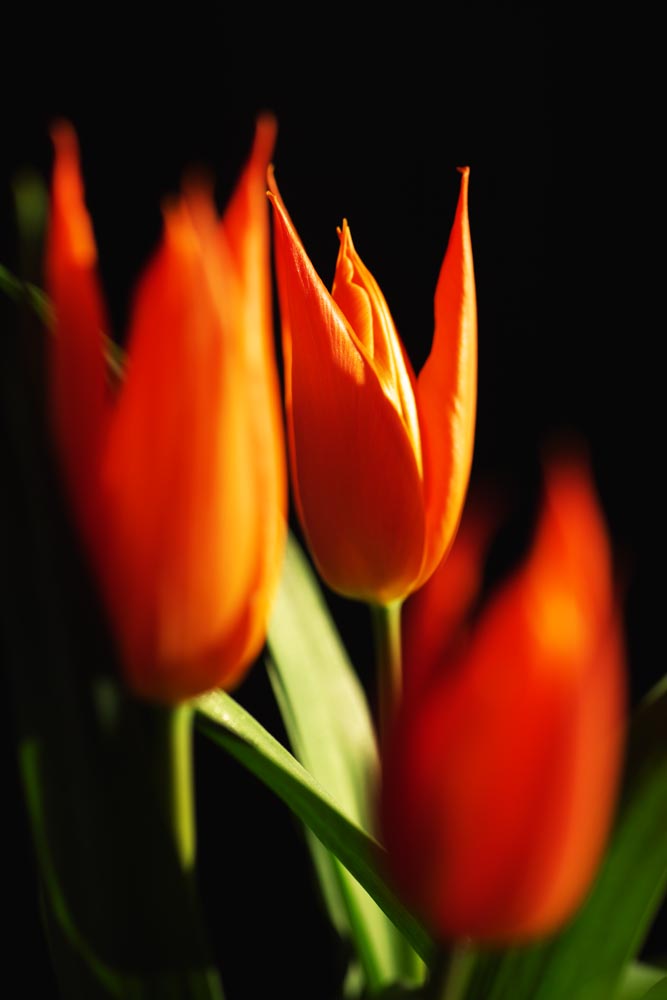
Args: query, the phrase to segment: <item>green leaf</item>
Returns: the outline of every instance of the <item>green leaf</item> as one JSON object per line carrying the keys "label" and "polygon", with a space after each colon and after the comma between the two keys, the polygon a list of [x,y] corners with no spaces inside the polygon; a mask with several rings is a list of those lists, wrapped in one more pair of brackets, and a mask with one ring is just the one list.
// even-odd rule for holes
{"label": "green leaf", "polygon": [[[107,713],[102,748],[93,735],[96,719],[84,739],[78,723],[68,712],[64,713],[73,731],[65,734],[57,722],[53,729],[61,744],[57,749],[47,731],[41,737],[21,741],[19,759],[42,891],[43,913],[57,973],[65,996],[84,1000],[165,997],[222,1000],[222,991],[216,971],[209,963],[193,879],[190,837],[183,837],[187,852],[179,856],[167,831],[165,812],[170,813],[173,802],[163,769],[166,762],[162,750],[173,712],[129,703],[123,707],[119,699],[117,727]],[[70,753],[77,747],[83,759],[78,764]]]}
{"label": "green leaf", "polygon": [[[375,796],[380,767],[374,729],[365,695],[329,614],[314,573],[294,537],[289,537],[281,581],[267,635],[270,653],[269,674],[294,753],[310,773],[331,794],[347,817],[361,828],[373,832]],[[423,983],[425,968],[372,899],[343,866],[311,839],[311,850],[334,924],[353,938],[370,988],[376,990],[396,982],[411,984]]]}
{"label": "green leaf", "polygon": [[38,745],[27,741],[19,749],[19,762],[26,792],[26,802],[38,859],[42,893],[42,911],[51,952],[56,966],[56,974],[66,996],[83,1000],[110,1000],[149,1000],[153,998],[189,998],[193,1000],[224,1000],[217,973],[214,968],[193,968],[170,972],[148,970],[140,974],[121,969],[101,958],[93,945],[77,924],[68,900],[68,893],[58,874],[56,862],[49,842],[49,825],[42,788],[43,766]]}
{"label": "green leaf", "polygon": [[612,837],[595,884],[577,916],[559,935],[534,946],[479,958],[465,1000],[587,1000],[608,1000],[613,997],[627,963],[636,957],[667,889],[667,677],[649,696],[635,715],[630,731],[624,783]]}
{"label": "green leaf", "polygon": [[223,691],[214,691],[200,697],[193,702],[198,711],[197,724],[202,731],[220,745],[278,795],[295,814],[359,882],[425,962],[429,961],[433,953],[433,945],[426,932],[414,917],[401,903],[380,875],[385,863],[385,850],[370,836],[347,818],[333,798],[293,756],[244,709]]}
{"label": "green leaf", "polygon": [[[340,880],[336,871],[336,860],[314,835],[307,825],[304,830],[330,918],[335,928],[341,936],[349,936],[350,930],[345,903],[341,890]],[[292,746],[295,747],[295,740],[292,735],[296,732],[296,720],[291,717],[291,705],[281,685],[273,664],[267,660],[267,669],[287,732],[292,740]],[[363,972],[357,972],[363,979]]]}
{"label": "green leaf", "polygon": [[667,978],[665,978],[665,971],[642,963],[632,963],[625,969],[623,976],[613,1000],[646,1000],[650,997],[659,996],[652,991],[652,987],[657,985],[664,989],[667,989]]}
{"label": "green leaf", "polygon": [[645,994],[642,1000],[667,1000],[667,976],[664,977]]}
{"label": "green leaf", "polygon": [[[18,278],[6,267],[0,263],[0,290],[16,303],[27,306],[36,318],[40,320],[47,328],[53,326],[54,314],[52,303],[44,291],[36,285]],[[124,374],[126,359],[124,349],[109,337],[104,335],[103,342],[109,374],[115,384],[121,384]]]}
{"label": "green leaf", "polygon": [[36,286],[22,281],[14,275],[4,266],[0,264],[0,290],[16,303],[23,303],[29,306],[41,320],[47,321],[50,316],[50,304],[45,294]]}

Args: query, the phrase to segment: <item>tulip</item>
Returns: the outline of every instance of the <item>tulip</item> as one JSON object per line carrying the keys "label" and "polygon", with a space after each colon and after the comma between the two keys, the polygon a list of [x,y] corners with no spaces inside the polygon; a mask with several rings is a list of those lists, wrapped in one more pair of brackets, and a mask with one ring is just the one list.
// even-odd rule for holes
{"label": "tulip", "polygon": [[601,515],[587,474],[582,464],[560,462],[548,470],[545,501],[529,557],[483,611],[466,644],[450,661],[445,660],[413,697],[404,699],[384,748],[380,819],[396,886],[438,936],[496,943],[519,942],[554,931],[575,911],[587,891],[603,851],[612,816],[622,756],[624,705],[624,656],[611,579],[609,548]]}
{"label": "tulip", "polygon": [[409,669],[405,675],[405,696],[410,697],[421,684],[426,683],[434,670],[438,669],[440,658],[451,654],[453,644],[465,641],[472,611],[479,598],[483,583],[484,557],[493,533],[499,526],[502,504],[485,496],[482,500],[478,496],[468,500],[453,545],[424,586],[410,596],[402,608],[403,660],[409,662]]}
{"label": "tulip", "polygon": [[69,500],[114,628],[128,685],[138,696],[173,704],[219,685],[236,684],[263,644],[269,607],[279,577],[286,526],[286,479],[278,382],[273,353],[268,221],[264,180],[275,137],[274,120],[260,119],[252,152],[221,221],[217,216],[211,192],[200,182],[165,207],[163,240],[139,282],[130,319],[125,377],[117,392],[109,385],[104,342],[110,329],[97,275],[95,239],[85,205],[75,133],[69,124],[59,124],[53,131],[55,156],[46,262],[47,289],[56,312],[50,369],[55,443]]}
{"label": "tulip", "polygon": [[477,367],[475,290],[467,208],[468,168],[464,168],[454,224],[435,292],[435,330],[432,351],[416,380],[380,288],[356,252],[347,223],[343,222],[332,293],[328,292],[312,266],[288,214],[272,175],[268,180],[274,213],[275,251],[281,309],[288,437],[294,496],[303,531],[320,574],[335,591],[380,605],[400,600],[427,580],[450,546],[458,525],[469,478],[474,437]]}

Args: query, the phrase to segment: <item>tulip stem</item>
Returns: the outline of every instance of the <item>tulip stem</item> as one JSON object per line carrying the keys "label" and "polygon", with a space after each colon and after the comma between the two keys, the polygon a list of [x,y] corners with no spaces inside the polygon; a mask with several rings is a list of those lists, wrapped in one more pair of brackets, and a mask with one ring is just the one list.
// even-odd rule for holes
{"label": "tulip stem", "polygon": [[167,765],[164,772],[164,793],[172,834],[180,863],[185,872],[191,870],[195,862],[196,841],[194,811],[193,766],[192,754],[194,710],[187,702],[166,710],[167,739],[166,746]]}
{"label": "tulip stem", "polygon": [[457,945],[454,945],[449,953],[437,995],[438,1000],[463,1000],[471,972],[474,959],[474,954],[468,943],[462,942]]}
{"label": "tulip stem", "polygon": [[401,696],[402,686],[401,600],[384,605],[371,605],[371,609],[376,659],[378,699],[379,732],[381,737],[385,734]]}

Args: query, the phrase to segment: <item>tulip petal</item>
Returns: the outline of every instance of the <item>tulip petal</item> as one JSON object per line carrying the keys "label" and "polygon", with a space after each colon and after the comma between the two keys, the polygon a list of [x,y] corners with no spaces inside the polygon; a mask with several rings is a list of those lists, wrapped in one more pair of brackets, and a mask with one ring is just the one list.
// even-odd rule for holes
{"label": "tulip petal", "polygon": [[[252,439],[249,446],[255,483],[250,499],[253,508],[246,513],[255,525],[254,545],[255,583],[245,631],[245,644],[239,659],[240,669],[257,655],[264,642],[270,607],[282,569],[287,526],[287,489],[282,406],[275,360],[270,259],[270,235],[265,178],[275,144],[277,125],[272,115],[264,114],[258,120],[252,151],[222,220],[222,230],[235,263],[243,294],[239,304],[244,314],[238,321],[243,333],[245,379],[248,395],[249,429]],[[235,671],[226,677],[227,688],[238,679]]]}
{"label": "tulip petal", "polygon": [[389,400],[370,358],[316,273],[289,218],[272,178],[270,198],[274,209],[276,259],[281,308],[289,445],[295,498],[303,529],[321,575],[334,590],[357,598],[383,602],[405,595],[419,571],[424,545],[424,516],[421,478],[412,443],[401,414]]}
{"label": "tulip petal", "polygon": [[423,446],[426,514],[426,546],[418,586],[425,582],[449,549],[458,527],[469,479],[473,452],[477,386],[477,322],[474,274],[467,205],[469,168],[464,168],[456,214],[435,294],[435,329],[432,350],[417,380],[417,397]]}
{"label": "tulip petal", "polygon": [[451,655],[454,643],[463,641],[467,632],[466,618],[479,595],[482,585],[485,555],[493,533],[499,522],[499,505],[483,499],[466,505],[460,527],[450,550],[423,586],[409,597],[403,607],[403,653],[405,697],[417,696],[421,686],[428,681],[447,655]]}
{"label": "tulip petal", "polygon": [[109,548],[105,558],[112,610],[117,621],[131,685],[137,693],[169,701],[180,700],[220,684],[237,671],[244,646],[247,609],[256,584],[256,522],[246,512],[254,510],[253,415],[245,380],[242,291],[229,253],[225,256],[212,201],[204,191],[166,210],[164,242],[140,283],[131,326],[126,380],[113,421],[104,461],[102,485],[110,524]]}
{"label": "tulip petal", "polygon": [[100,446],[108,421],[111,406],[104,353],[104,337],[109,327],[96,270],[97,254],[91,223],[85,207],[76,136],[71,126],[63,121],[51,130],[55,153],[45,266],[46,288],[54,307],[55,325],[51,342],[51,401],[56,443],[75,515],[88,543],[95,546],[100,529],[95,489],[96,465]]}
{"label": "tulip petal", "polygon": [[331,295],[368,354],[385,393],[402,417],[413,448],[420,474],[422,470],[421,442],[415,395],[415,378],[404,351],[384,296],[373,276],[363,263],[354,247],[349,227],[345,219],[339,236],[341,241]]}

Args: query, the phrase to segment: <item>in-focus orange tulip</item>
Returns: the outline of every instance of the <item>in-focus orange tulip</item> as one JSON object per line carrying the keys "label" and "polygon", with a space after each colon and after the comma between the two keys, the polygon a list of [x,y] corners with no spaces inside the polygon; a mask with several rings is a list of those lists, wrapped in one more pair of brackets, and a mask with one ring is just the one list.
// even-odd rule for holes
{"label": "in-focus orange tulip", "polygon": [[269,177],[275,224],[275,248],[281,308],[288,431],[294,497],[304,533],[321,575],[336,592],[381,604],[401,599],[427,580],[451,544],[459,521],[471,468],[476,406],[477,364],[476,300],[467,208],[468,168],[463,170],[459,203],[435,294],[435,335],[430,355],[417,380],[395,328],[381,290],[355,250],[347,223],[343,222],[333,287],[330,295],[311,265],[273,180]]}
{"label": "in-focus orange tulip", "polygon": [[53,131],[55,157],[46,263],[47,288],[56,312],[51,369],[53,421],[66,486],[115,628],[129,687],[140,696],[173,703],[220,685],[228,687],[238,681],[263,644],[270,602],[279,576],[286,525],[286,477],[278,382],[273,351],[268,219],[264,178],[275,140],[275,122],[267,117],[259,120],[253,148],[222,221],[217,217],[211,192],[199,184],[165,207],[163,241],[139,282],[131,317],[125,378],[117,394],[108,383],[104,336],[110,330],[96,272],[96,247],[84,200],[76,137],[70,125],[60,124]]}
{"label": "in-focus orange tulip", "polygon": [[601,515],[586,469],[576,463],[557,463],[548,470],[544,507],[529,557],[482,614],[464,649],[403,702],[384,748],[381,822],[395,881],[406,898],[440,936],[505,943],[548,934],[572,914],[587,891],[603,851],[613,810],[621,763],[625,701],[624,651],[611,579],[609,548]]}

